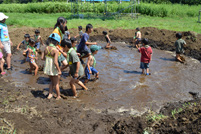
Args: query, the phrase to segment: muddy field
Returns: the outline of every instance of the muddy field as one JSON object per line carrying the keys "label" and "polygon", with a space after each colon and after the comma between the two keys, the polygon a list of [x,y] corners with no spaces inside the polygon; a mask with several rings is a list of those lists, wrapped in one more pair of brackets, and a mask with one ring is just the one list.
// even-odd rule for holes
{"label": "muddy field", "polygon": [[[160,50],[154,49],[154,53],[152,69],[152,75],[148,78],[139,74],[139,62],[140,56],[130,44],[135,31],[118,29],[116,30],[108,30],[112,40],[119,50],[114,51],[106,50],[101,50],[96,57],[98,62],[97,68],[100,72],[100,80],[95,82],[90,82],[88,85],[90,90],[86,92],[79,89],[79,98],[75,99],[71,97],[70,87],[68,83],[69,79],[67,71],[62,76],[60,88],[62,94],[66,97],[58,102],[55,99],[47,100],[49,79],[40,70],[38,76],[35,77],[27,73],[28,64],[23,62],[24,59],[20,51],[16,51],[15,47],[23,38],[24,33],[34,34],[35,29],[31,28],[11,28],[9,33],[14,44],[13,51],[14,52],[12,61],[13,71],[8,73],[6,76],[1,77],[0,90],[0,132],[16,132],[20,134],[27,134],[31,133],[38,134],[85,134],[89,133],[102,134],[145,134],[149,133],[156,134],[156,133],[179,134],[201,133],[201,101],[197,94],[193,96],[188,92],[196,93],[200,91],[200,79],[201,69],[200,65],[201,55],[201,45],[198,44],[201,42],[201,36],[191,32],[183,32],[183,34],[188,46],[185,55],[190,56],[186,58],[188,64],[181,64],[174,61],[174,53],[168,51],[174,51],[175,31],[159,30],[155,28],[142,28],[141,30],[144,37],[148,38],[151,42],[151,46]],[[99,45],[105,46],[104,37],[101,32],[108,29],[96,28],[90,38],[93,41],[99,41]],[[41,32],[41,36],[45,39],[49,36],[53,29],[50,28],[46,29],[38,28]],[[70,29],[71,35],[76,35],[77,29]],[[42,60],[38,64],[43,65]]]}

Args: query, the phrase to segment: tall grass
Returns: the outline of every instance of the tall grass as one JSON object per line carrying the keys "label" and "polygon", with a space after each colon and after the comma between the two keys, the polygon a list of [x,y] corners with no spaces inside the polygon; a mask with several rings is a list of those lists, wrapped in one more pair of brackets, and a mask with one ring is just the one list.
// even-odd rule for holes
{"label": "tall grass", "polygon": [[[106,5],[102,3],[95,3],[94,5],[91,3],[73,4],[72,7],[74,8],[71,8],[71,3],[61,2],[47,2],[43,3],[38,3],[18,4],[0,4],[0,10],[1,12],[10,13],[59,13],[66,12],[64,13],[76,12],[80,12],[84,13],[88,12],[99,13],[104,13],[105,11]],[[145,15],[160,17],[170,17],[174,16],[187,17],[193,17],[198,16],[198,12],[201,6],[197,5],[191,6],[187,5],[173,4],[160,4],[146,3],[142,3],[138,6],[137,7],[137,11],[142,14]],[[121,4],[115,3],[108,3],[107,6],[107,11],[110,12],[117,12],[121,10],[122,10],[122,13],[130,13],[132,9],[133,8],[126,8],[132,3],[127,3],[125,2]]]}

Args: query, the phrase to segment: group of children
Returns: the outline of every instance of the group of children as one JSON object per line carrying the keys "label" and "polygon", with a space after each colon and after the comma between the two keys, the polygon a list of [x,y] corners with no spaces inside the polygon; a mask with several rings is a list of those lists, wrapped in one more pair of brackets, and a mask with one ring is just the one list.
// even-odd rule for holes
{"label": "group of children", "polygon": [[[88,90],[86,86],[87,82],[91,79],[91,75],[95,75],[95,79],[99,79],[99,72],[95,69],[96,65],[96,61],[95,56],[102,47],[97,46],[97,42],[89,42],[89,34],[93,31],[93,27],[90,23],[86,27],[86,31],[84,34],[82,31],[82,26],[78,26],[79,33],[74,37],[70,38],[70,34],[66,25],[68,21],[63,17],[59,17],[54,27],[54,30],[47,40],[46,44],[47,46],[43,52],[41,59],[45,60],[44,74],[48,75],[51,81],[49,88],[49,94],[47,98],[50,99],[53,97],[53,90],[55,87],[57,96],[55,97],[58,101],[61,97],[59,88],[60,76],[65,68],[69,67],[70,70],[69,73],[71,77],[70,84],[74,97],[77,97],[76,86],[75,84],[77,84],[83,88],[83,89]],[[34,36],[33,34],[34,39],[30,38],[31,37],[29,34],[25,34],[22,42],[18,44],[17,49],[18,51],[22,46],[23,50],[23,54],[26,58],[26,61],[29,62],[30,68],[29,70],[30,74],[34,70],[36,76],[38,71],[38,66],[36,63],[38,52],[40,48],[40,44],[45,46],[40,35],[40,31],[36,30]],[[148,45],[149,43],[148,39],[141,39],[142,35],[139,28],[136,28],[136,32],[133,41],[136,45],[136,47],[141,54],[141,59],[140,66],[143,74],[150,75],[149,68],[149,64],[152,58],[152,48]],[[1,13],[0,14],[0,60],[0,64],[1,74],[3,75],[5,74],[3,66],[4,62],[2,48],[8,56],[11,52],[7,48],[11,42],[9,38],[7,27],[5,21],[8,17]],[[184,51],[185,41],[181,39],[182,37],[182,33],[176,33],[177,41],[175,42],[176,52],[176,56],[177,60],[183,62],[181,55]],[[104,35],[107,42],[106,49],[112,48],[114,49],[117,47],[111,46],[110,47],[111,41],[107,32],[108,31],[103,31],[103,35]],[[85,69],[83,67],[84,63],[83,58],[88,58]],[[83,83],[80,79],[85,73],[86,78]],[[77,42],[78,44],[76,37],[80,37],[79,45],[76,48]],[[8,67],[8,71],[11,65],[8,63],[7,62]],[[8,62],[9,62],[9,58],[6,58]],[[90,46],[90,49],[87,47]],[[142,46],[139,45],[142,44]]]}

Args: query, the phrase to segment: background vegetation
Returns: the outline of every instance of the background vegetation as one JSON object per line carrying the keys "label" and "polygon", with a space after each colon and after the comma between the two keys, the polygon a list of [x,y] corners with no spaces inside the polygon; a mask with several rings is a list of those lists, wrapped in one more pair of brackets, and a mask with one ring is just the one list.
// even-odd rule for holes
{"label": "background vegetation", "polygon": [[[64,12],[67,13],[74,12],[78,11],[84,13],[90,13],[88,12],[95,13],[104,13],[106,8],[104,3],[94,3],[96,4],[90,3],[75,4],[73,5],[73,10],[71,10],[71,4],[70,3],[62,2],[46,2],[44,3],[40,3],[16,4],[0,4],[0,6],[1,12],[10,13],[60,13]],[[190,5],[170,4],[161,4],[145,3],[141,3],[137,8],[137,12],[142,13],[140,14],[146,15],[160,17],[171,17],[175,16],[184,17],[194,17],[198,16],[198,11],[200,10],[200,6],[198,5],[188,6]],[[117,12],[123,9],[122,13],[130,13],[132,9],[133,8],[127,8],[130,4],[129,2],[125,2],[121,4],[113,3],[108,3],[107,6],[107,11],[110,12]]]}
{"label": "background vegetation", "polygon": [[[158,3],[156,4],[165,3],[178,3],[183,4],[196,5],[201,4],[201,1],[199,0],[141,0],[139,1],[145,2]],[[68,1],[66,0],[0,0],[0,3],[21,3],[36,2],[40,2],[55,1],[61,1],[59,2],[64,1]],[[110,1],[114,1],[116,0],[112,0]],[[74,1],[76,0],[72,0]]]}

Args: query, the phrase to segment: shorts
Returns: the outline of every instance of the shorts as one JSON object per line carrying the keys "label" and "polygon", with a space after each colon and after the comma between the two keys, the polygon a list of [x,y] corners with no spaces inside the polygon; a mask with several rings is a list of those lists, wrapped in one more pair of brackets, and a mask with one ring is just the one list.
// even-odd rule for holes
{"label": "shorts", "polygon": [[58,55],[58,62],[59,66],[61,66],[63,61],[67,59],[63,56],[63,55],[62,53],[59,57]]}
{"label": "shorts", "polygon": [[[89,72],[87,65],[85,68],[85,73],[86,79],[88,79],[89,81],[91,74]],[[98,72],[94,67],[90,67],[92,74],[93,75],[98,73]]]}
{"label": "shorts", "polygon": [[136,44],[140,44],[141,42],[141,38],[135,38],[137,39]]}
{"label": "shorts", "polygon": [[40,42],[36,42],[38,43],[35,43],[35,47],[38,49],[40,49]]}
{"label": "shorts", "polygon": [[146,69],[149,68],[149,63],[147,63],[141,62],[140,65],[141,70],[142,69]]}
{"label": "shorts", "polygon": [[[26,61],[31,63],[35,63],[35,59],[32,59],[27,56],[27,57]],[[30,55],[33,57],[35,57],[35,55]]]}
{"label": "shorts", "polygon": [[79,54],[80,52],[81,57],[84,53],[84,55],[89,55],[87,54],[91,53],[89,49],[87,48],[83,49],[81,51],[77,51]]}
{"label": "shorts", "polygon": [[4,52],[7,54],[11,54],[11,48],[10,41],[3,41],[2,43],[4,47]]}

